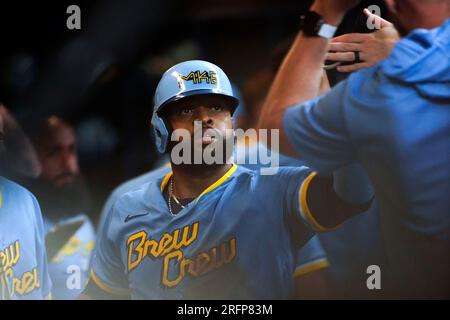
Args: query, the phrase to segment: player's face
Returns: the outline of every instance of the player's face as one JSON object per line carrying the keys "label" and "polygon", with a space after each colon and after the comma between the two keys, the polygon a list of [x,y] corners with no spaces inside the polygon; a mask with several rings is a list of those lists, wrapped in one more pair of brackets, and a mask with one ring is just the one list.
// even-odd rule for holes
{"label": "player's face", "polygon": [[38,148],[38,153],[42,166],[42,172],[41,177],[49,181],[57,187],[61,187],[73,183],[79,172],[78,159],[76,147],[76,137],[73,129],[64,125],[60,125],[51,130],[40,142]]}
{"label": "player's face", "polygon": [[[228,133],[232,127],[232,119],[230,109],[225,103],[225,102],[215,98],[202,97],[200,98],[192,98],[179,103],[172,108],[169,117],[170,122],[173,130],[182,129],[189,131],[192,137],[201,137],[201,144],[205,146],[214,142],[215,136],[207,133],[213,132],[211,130],[218,132],[220,136],[226,138]],[[201,123],[201,126],[195,126],[195,123]],[[196,130],[201,130],[201,136],[198,131],[196,135]]]}

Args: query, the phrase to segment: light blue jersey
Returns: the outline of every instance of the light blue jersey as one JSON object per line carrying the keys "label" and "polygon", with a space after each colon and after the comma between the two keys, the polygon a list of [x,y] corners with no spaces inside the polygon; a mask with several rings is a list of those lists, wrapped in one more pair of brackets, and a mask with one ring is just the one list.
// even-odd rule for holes
{"label": "light blue jersey", "polygon": [[[296,255],[296,265],[294,273],[294,277],[298,277],[310,272],[328,267],[328,262],[326,254],[322,247],[318,236],[314,236],[304,245]],[[166,166],[141,175],[122,184],[115,189],[108,198],[103,208],[98,229],[99,231],[104,223],[107,214],[111,209],[113,205],[118,199],[121,196],[128,192],[139,189],[142,185],[155,179],[163,177],[171,171],[170,167]],[[293,165],[300,166],[301,162],[293,158],[282,155],[280,157],[280,164],[284,166]],[[255,145],[250,147],[249,151],[246,155],[250,156],[254,154],[257,159],[257,145]],[[256,164],[250,164],[247,158],[246,164],[243,166],[252,170],[256,170],[260,167]],[[260,145],[261,148],[265,148],[263,152],[271,152],[266,148]],[[237,159],[236,160],[241,161],[241,159]]]}
{"label": "light blue jersey", "polygon": [[48,273],[43,224],[40,208],[34,196],[24,188],[0,176],[0,299],[6,299],[29,300],[50,298],[51,282]]}
{"label": "light blue jersey", "polygon": [[97,230],[99,231],[104,224],[106,217],[111,210],[115,202],[122,196],[126,193],[132,191],[136,190],[142,187],[143,185],[148,183],[153,180],[164,176],[171,171],[170,166],[166,166],[153,170],[134,178],[123,183],[113,190],[114,191],[110,194],[103,207],[99,221]]}
{"label": "light blue jersey", "polygon": [[401,297],[448,297],[450,276],[450,125],[450,19],[434,30],[416,30],[396,45],[390,57],[375,66],[355,73],[324,95],[287,110],[284,117],[284,129],[290,142],[306,162],[314,169],[322,173],[329,173],[349,163],[360,161],[366,169],[373,183],[380,208],[380,221],[382,236],[387,252],[389,270],[385,270],[384,275],[395,281],[394,295]]}
{"label": "light blue jersey", "polygon": [[155,179],[137,190],[125,194],[116,202],[106,219],[98,238],[92,262],[92,279],[98,287],[112,294],[129,294],[133,299],[250,298],[267,298],[284,299],[292,296],[294,285],[292,278],[296,267],[296,253],[314,235],[302,217],[299,193],[303,182],[312,173],[306,168],[280,168],[278,174],[273,176],[263,176],[244,168],[234,165],[227,173],[175,216],[171,216],[162,192],[171,175]]}
{"label": "light blue jersey", "polygon": [[54,230],[65,226],[71,223],[79,222],[81,225],[65,244],[61,244],[61,248],[54,257],[49,257],[49,273],[53,284],[52,293],[53,300],[71,300],[75,299],[82,293],[89,278],[89,266],[91,254],[94,248],[95,236],[95,230],[89,218],[85,214],[81,214],[68,219],[66,219],[57,223],[53,223],[45,219],[46,231]]}

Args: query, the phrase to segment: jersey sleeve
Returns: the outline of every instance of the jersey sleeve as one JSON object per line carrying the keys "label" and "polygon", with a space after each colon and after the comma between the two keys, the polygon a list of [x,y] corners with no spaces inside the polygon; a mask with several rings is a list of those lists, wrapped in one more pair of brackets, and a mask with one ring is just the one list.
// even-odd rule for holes
{"label": "jersey sleeve", "polygon": [[49,273],[48,263],[46,250],[45,239],[45,233],[43,220],[41,210],[37,200],[34,196],[30,194],[32,198],[34,208],[35,228],[35,243],[36,247],[35,247],[37,266],[40,285],[42,297],[44,299],[51,299],[52,282]]}
{"label": "jersey sleeve", "polygon": [[[84,293],[89,295],[100,290],[108,296],[112,296],[125,297],[129,295],[128,282],[125,272],[125,268],[120,257],[120,250],[115,241],[114,240],[115,236],[113,234],[113,215],[116,209],[114,205],[106,217],[104,224],[101,227],[96,242],[91,263],[91,273],[89,283]],[[95,295],[93,298],[97,298]]]}
{"label": "jersey sleeve", "polygon": [[[277,201],[284,216],[284,220],[288,231],[291,235],[295,247],[299,247],[304,245],[314,233],[309,221],[305,219],[301,212],[301,200],[299,196],[303,183],[312,173],[311,169],[303,167],[278,167],[275,174],[271,175],[261,175],[260,180],[265,182],[258,191],[262,196],[261,201],[270,201],[272,203],[263,204],[266,207],[271,207],[273,202]],[[268,195],[273,195],[273,197],[267,196]]]}
{"label": "jersey sleeve", "polygon": [[344,99],[347,89],[347,81],[343,81],[326,93],[318,97],[287,109],[284,115],[283,124],[284,130],[289,141],[302,159],[306,161],[308,165],[322,174],[329,174],[337,168],[354,161],[353,147],[346,127],[344,103]]}
{"label": "jersey sleeve", "polygon": [[315,235],[297,252],[296,259],[296,267],[294,273],[295,278],[302,276],[308,273],[323,269],[329,267],[329,263],[325,252],[323,248],[317,235]]}

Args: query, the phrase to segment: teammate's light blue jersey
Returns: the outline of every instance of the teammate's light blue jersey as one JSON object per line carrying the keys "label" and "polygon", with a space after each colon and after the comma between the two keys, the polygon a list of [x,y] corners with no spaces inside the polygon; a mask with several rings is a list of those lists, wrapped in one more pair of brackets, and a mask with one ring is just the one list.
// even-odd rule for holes
{"label": "teammate's light blue jersey", "polygon": [[44,230],[42,218],[39,206],[34,196],[24,188],[0,176],[0,299],[15,299],[19,300],[42,299],[50,297],[51,283],[48,273],[44,236]]}
{"label": "teammate's light blue jersey", "polygon": [[324,173],[329,173],[342,166],[359,160],[367,170],[374,185],[381,215],[380,222],[387,253],[391,279],[396,281],[396,288],[401,297],[419,297],[448,296],[450,276],[450,205],[449,201],[450,185],[450,19],[435,30],[416,30],[396,45],[390,57],[373,67],[355,73],[324,95],[287,110],[284,117],[284,129],[291,143],[306,162],[314,169]]}
{"label": "teammate's light blue jersey", "polygon": [[52,291],[52,297],[56,300],[71,300],[75,299],[82,293],[89,278],[89,264],[91,255],[94,247],[95,235],[95,230],[89,218],[85,214],[81,214],[68,219],[66,219],[57,223],[53,223],[44,218],[46,228],[46,232],[66,226],[72,223],[80,222],[81,226],[76,231],[73,235],[65,244],[61,244],[61,248],[54,257],[49,257],[49,273],[53,284]]}
{"label": "teammate's light blue jersey", "polygon": [[313,234],[302,217],[299,193],[301,188],[305,192],[302,182],[312,173],[306,168],[280,168],[278,174],[273,176],[263,176],[244,168],[234,165],[227,173],[175,216],[171,215],[162,192],[170,177],[170,173],[120,197],[107,217],[98,238],[92,262],[92,279],[101,289],[114,294],[130,294],[133,299],[222,298],[289,298],[293,292],[296,253]]}

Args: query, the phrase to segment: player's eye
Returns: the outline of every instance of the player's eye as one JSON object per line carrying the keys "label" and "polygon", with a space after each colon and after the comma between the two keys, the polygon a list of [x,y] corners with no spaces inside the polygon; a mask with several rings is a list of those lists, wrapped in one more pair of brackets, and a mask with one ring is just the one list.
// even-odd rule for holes
{"label": "player's eye", "polygon": [[183,108],[180,111],[180,115],[185,116],[187,116],[192,115],[193,111],[191,108],[187,107]]}
{"label": "player's eye", "polygon": [[224,109],[220,106],[213,106],[212,108],[211,106],[211,110],[215,112],[220,112]]}

